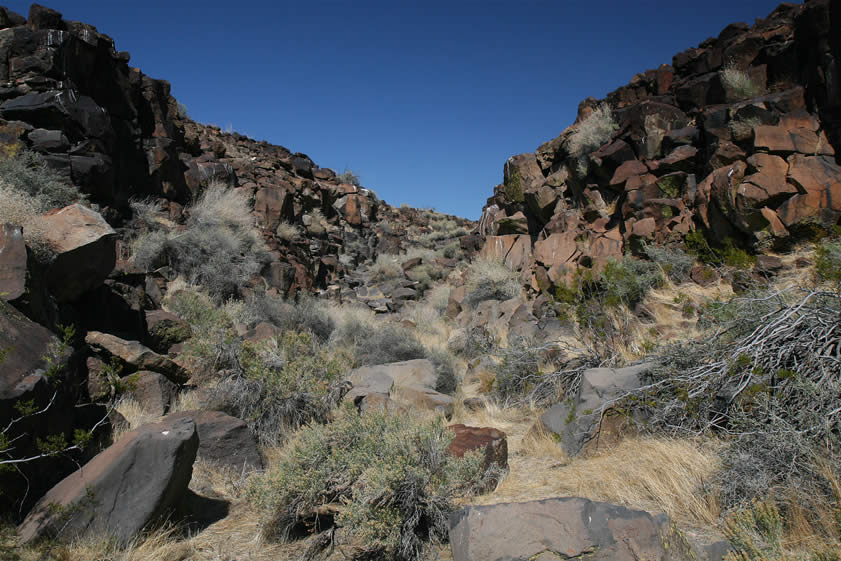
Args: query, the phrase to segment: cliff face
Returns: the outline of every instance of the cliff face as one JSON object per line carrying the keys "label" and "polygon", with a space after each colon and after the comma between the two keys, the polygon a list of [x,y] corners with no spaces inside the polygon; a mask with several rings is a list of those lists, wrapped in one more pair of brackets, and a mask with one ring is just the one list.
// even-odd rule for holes
{"label": "cliff face", "polygon": [[510,266],[524,271],[524,279],[537,290],[559,283],[580,267],[597,267],[608,259],[639,248],[642,242],[664,243],[677,242],[699,230],[711,243],[731,242],[756,249],[788,242],[811,224],[836,225],[841,217],[841,172],[837,157],[841,142],[841,26],[841,1],[809,0],[802,5],[783,4],[752,26],[742,23],[729,25],[717,36],[674,56],[672,63],[640,74],[601,101],[589,98],[580,104],[576,123],[532,153],[511,157],[504,166],[504,183],[496,187],[483,212],[481,230],[486,239],[483,253],[505,258]]}
{"label": "cliff face", "polygon": [[[331,170],[317,166],[304,154],[191,121],[171,95],[169,82],[152,79],[129,65],[129,54],[115,51],[114,41],[88,24],[63,20],[60,13],[34,4],[27,19],[0,7],[0,148],[12,155],[25,148],[40,153],[47,163],[82,190],[112,226],[119,227],[129,215],[130,199],[157,199],[175,223],[182,219],[184,206],[214,180],[246,191],[255,202],[255,214],[273,258],[262,274],[267,286],[288,295],[302,289],[324,288],[342,279],[351,268],[375,255],[377,248],[397,253],[406,243],[398,237],[413,216],[409,210],[394,209],[378,200],[374,193],[355,184],[345,183]],[[281,239],[275,230],[282,221],[296,226],[304,234],[288,240]],[[306,217],[319,210],[326,221],[324,228],[311,228]],[[386,232],[375,224],[386,218],[396,227]]]}

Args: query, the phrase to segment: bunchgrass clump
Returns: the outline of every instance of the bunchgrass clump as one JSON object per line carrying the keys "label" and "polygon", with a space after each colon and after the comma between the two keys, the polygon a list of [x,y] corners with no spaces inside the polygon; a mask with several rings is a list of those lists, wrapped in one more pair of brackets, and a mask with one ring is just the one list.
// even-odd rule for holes
{"label": "bunchgrass clump", "polygon": [[587,172],[586,156],[600,147],[609,140],[619,127],[608,104],[603,103],[594,108],[592,112],[575,126],[573,132],[567,137],[565,145],[567,151],[571,157],[576,159],[579,173]]}
{"label": "bunchgrass clump", "polygon": [[835,283],[841,283],[841,242],[828,240],[824,240],[817,245],[815,252],[815,275],[819,281],[827,281]]}
{"label": "bunchgrass clump", "polygon": [[52,209],[59,208],[85,200],[78,189],[46,165],[38,154],[25,151],[13,157],[0,156],[0,224],[8,223],[22,226],[24,241],[40,259],[49,259],[52,254],[45,232],[37,217]]}
{"label": "bunchgrass clump", "polygon": [[762,87],[747,72],[732,65],[727,65],[719,73],[721,81],[729,101],[739,101],[745,99],[750,99],[764,94]]}
{"label": "bunchgrass clump", "polygon": [[248,309],[248,314],[251,319],[248,328],[261,321],[266,321],[284,331],[303,331],[311,333],[319,342],[327,342],[335,328],[335,324],[328,311],[325,303],[307,295],[301,295],[295,300],[285,300],[278,296],[260,292],[250,297],[245,303]]}
{"label": "bunchgrass clump", "polygon": [[674,248],[652,245],[647,245],[643,250],[648,258],[659,265],[665,274],[673,281],[677,283],[685,282],[691,279],[689,275],[692,268],[695,264],[695,258],[678,248]]}
{"label": "bunchgrass clump", "polygon": [[[449,515],[454,509],[453,499],[487,489],[488,473],[483,467],[481,454],[469,454],[460,459],[445,453],[452,437],[441,418],[421,422],[409,416],[375,412],[360,414],[351,406],[346,406],[330,424],[304,427],[287,446],[280,461],[265,475],[254,479],[248,495],[262,514],[264,538],[285,540],[292,538],[304,527],[340,526],[343,540],[359,547],[366,558],[413,561],[422,558],[429,543],[440,543],[447,539]],[[332,524],[323,518],[316,524],[320,512],[330,512],[323,507],[330,507],[335,514]]]}
{"label": "bunchgrass clump", "polygon": [[345,169],[342,173],[336,175],[336,180],[340,183],[350,184],[352,185],[359,186],[361,185],[359,176],[349,169]]}
{"label": "bunchgrass clump", "polygon": [[390,254],[378,254],[376,261],[369,267],[369,271],[372,275],[373,279],[379,281],[394,279],[399,278],[403,278],[404,274],[399,256]]}
{"label": "bunchgrass clump", "polygon": [[507,300],[521,296],[521,286],[518,273],[510,269],[500,261],[480,258],[471,263],[468,272],[464,302],[468,307],[474,307],[479,303],[486,300]]}
{"label": "bunchgrass clump", "polygon": [[187,209],[188,218],[182,230],[169,230],[151,229],[142,231],[132,242],[133,258],[137,266],[148,271],[167,264],[191,283],[203,286],[211,295],[220,300],[237,294],[262,268],[269,258],[268,252],[254,223],[249,200],[244,191],[232,189],[218,182],[212,182],[196,202]]}
{"label": "bunchgrass clump", "polygon": [[368,321],[355,317],[349,317],[337,326],[331,337],[331,345],[335,347],[347,347],[352,349],[355,357],[355,366],[377,365],[409,360],[427,358],[427,350],[409,329],[391,324],[379,323],[372,321]]}
{"label": "bunchgrass clump", "polygon": [[296,238],[300,233],[298,227],[286,221],[281,221],[278,225],[275,232],[278,238],[287,242],[292,240]]}
{"label": "bunchgrass clump", "polygon": [[41,213],[54,208],[61,208],[79,201],[83,197],[75,186],[47,165],[41,156],[34,152],[24,151],[13,157],[0,157],[0,178],[11,188],[18,192],[28,195],[37,202]]}

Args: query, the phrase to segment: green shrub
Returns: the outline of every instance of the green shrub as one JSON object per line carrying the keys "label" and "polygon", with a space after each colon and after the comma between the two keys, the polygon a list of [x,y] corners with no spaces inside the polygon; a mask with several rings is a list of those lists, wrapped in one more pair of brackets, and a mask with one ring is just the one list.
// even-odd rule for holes
{"label": "green shrub", "polygon": [[815,274],[819,280],[841,283],[841,242],[827,240],[823,240],[816,248]]}
{"label": "green shrub", "polygon": [[329,412],[343,395],[336,383],[346,371],[351,358],[344,353],[320,345],[311,334],[289,331],[280,336],[256,343],[244,342],[238,359],[243,373],[235,373],[220,381],[214,390],[212,398],[214,406],[248,422],[263,442],[270,443],[279,441],[288,432],[312,421],[325,422]]}
{"label": "green shrub", "polygon": [[233,321],[223,308],[218,307],[213,298],[193,288],[186,288],[171,292],[166,296],[165,304],[168,310],[182,318],[190,324],[193,336],[185,342],[184,357],[189,359],[193,366],[193,370],[205,376],[212,376],[220,372],[239,368],[239,357],[242,346],[242,342],[236,331]]}
{"label": "green shrub", "polygon": [[675,248],[662,247],[653,245],[646,245],[643,250],[647,257],[659,265],[665,274],[672,280],[678,283],[688,281],[690,272],[695,263],[695,259],[682,250]]}
{"label": "green shrub", "polygon": [[359,176],[352,171],[347,169],[341,173],[336,175],[336,180],[341,183],[351,184],[357,186],[361,186]]}
{"label": "green shrub", "polygon": [[756,83],[746,71],[739,69],[732,65],[727,65],[719,72],[721,80],[729,101],[736,101],[753,98],[762,95],[764,92],[760,84]]}
{"label": "green shrub", "polygon": [[626,256],[619,260],[609,259],[601,274],[600,283],[604,302],[607,306],[614,307],[624,305],[632,309],[637,304],[642,301],[650,289],[661,287],[663,278],[658,266],[654,263]]}
{"label": "green shrub", "polygon": [[777,506],[771,501],[760,501],[756,500],[748,507],[733,514],[727,519],[724,530],[726,536],[734,550],[725,558],[729,561],[761,561],[779,559],[782,554],[783,521]]}
{"label": "green shrub", "polygon": [[489,474],[482,469],[480,454],[470,454],[462,459],[451,457],[445,451],[452,437],[441,419],[419,422],[406,415],[392,416],[386,413],[359,414],[349,405],[342,409],[334,421],[325,425],[310,425],[300,431],[277,466],[263,476],[254,479],[249,490],[249,497],[262,513],[263,535],[270,539],[289,539],[296,526],[316,519],[319,506],[336,505],[339,511],[334,522],[364,549],[365,559],[389,559],[413,561],[422,558],[427,542],[445,542],[448,531],[448,516],[454,510],[453,499],[475,493],[486,487]]}
{"label": "green shrub", "polygon": [[502,261],[484,259],[480,258],[471,263],[468,272],[464,302],[468,307],[474,307],[480,302],[487,300],[508,300],[521,296],[521,286],[518,273],[509,269]]}
{"label": "green shrub", "polygon": [[220,183],[212,182],[195,203],[187,209],[188,218],[183,230],[162,233],[157,230],[141,232],[132,243],[133,258],[137,266],[148,271],[166,263],[190,283],[201,285],[215,298],[220,299],[237,294],[246,283],[261,270],[270,257],[259,233],[255,227],[248,198],[245,192],[231,189]]}
{"label": "green shrub", "polygon": [[737,247],[733,239],[729,238],[725,239],[723,244],[719,247],[712,247],[708,242],[701,231],[697,230],[686,235],[684,241],[684,245],[689,253],[695,256],[705,264],[716,266],[726,265],[741,269],[746,269],[751,267],[755,262],[756,258],[743,249]]}
{"label": "green shrub", "polygon": [[525,200],[523,191],[521,174],[517,169],[504,181],[503,188],[503,192],[510,201],[515,202],[522,202]]}
{"label": "green shrub", "polygon": [[423,358],[427,358],[427,350],[409,329],[391,324],[377,324],[359,320],[355,318],[351,318],[337,326],[331,338],[331,345],[335,347],[347,346],[353,349],[356,366],[385,364],[389,363]]}
{"label": "green shrub", "polygon": [[596,150],[609,140],[613,134],[618,129],[618,125],[613,115],[612,110],[607,103],[603,103],[598,106],[585,118],[575,125],[573,132],[566,139],[565,146],[570,156],[578,160],[578,169],[580,173],[586,172],[586,156],[591,152]]}
{"label": "green shrub", "polygon": [[723,247],[720,251],[721,260],[726,265],[740,269],[748,269],[752,267],[756,261],[756,257],[750,254],[744,250],[735,246],[733,241],[727,238]]}

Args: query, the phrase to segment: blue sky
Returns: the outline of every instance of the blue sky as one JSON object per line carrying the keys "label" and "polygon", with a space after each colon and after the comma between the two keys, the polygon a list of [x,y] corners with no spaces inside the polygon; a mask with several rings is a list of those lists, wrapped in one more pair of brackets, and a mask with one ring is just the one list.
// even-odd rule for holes
{"label": "blue sky", "polygon": [[[115,39],[117,49],[131,52],[131,64],[150,76],[171,81],[173,95],[188,107],[190,117],[308,154],[317,164],[338,170],[351,169],[385,200],[475,218],[501,178],[503,165],[508,156],[533,150],[573,122],[578,103],[587,96],[599,97],[628,82],[634,74],[670,61],[672,55],[717,34],[728,23],[764,17],[779,3],[775,0],[707,0],[699,4],[674,0],[620,0],[428,1],[308,0],[284,1],[42,0],[43,4],[63,12],[65,18],[87,22]],[[26,16],[30,2],[0,0],[2,4]]]}

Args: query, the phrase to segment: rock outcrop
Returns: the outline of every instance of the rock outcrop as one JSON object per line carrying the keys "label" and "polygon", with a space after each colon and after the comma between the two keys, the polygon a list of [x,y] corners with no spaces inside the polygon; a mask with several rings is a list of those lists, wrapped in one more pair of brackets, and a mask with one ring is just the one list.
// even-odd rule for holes
{"label": "rock outcrop", "polygon": [[[841,146],[841,89],[837,30],[830,25],[841,6],[828,0],[814,0],[801,5],[783,4],[755,25],[735,24],[727,27],[721,34],[675,56],[671,64],[645,71],[601,101],[589,98],[581,103],[576,123],[532,153],[513,156],[504,165],[504,182],[496,187],[483,212],[479,230],[485,238],[482,254],[502,258],[512,268],[523,272],[523,283],[538,291],[566,283],[577,270],[601,267],[608,260],[639,249],[642,243],[680,243],[686,236],[700,231],[712,244],[730,242],[753,250],[786,243],[814,224],[827,228],[838,223],[841,216],[841,168],[837,163]],[[615,132],[598,139],[581,139],[589,118],[607,120],[612,112]]]}

